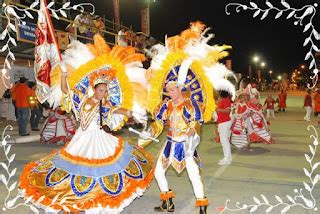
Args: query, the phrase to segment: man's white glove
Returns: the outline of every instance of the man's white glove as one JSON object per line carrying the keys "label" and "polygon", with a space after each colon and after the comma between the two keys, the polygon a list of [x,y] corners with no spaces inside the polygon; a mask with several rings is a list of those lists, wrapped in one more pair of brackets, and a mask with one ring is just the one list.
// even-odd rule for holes
{"label": "man's white glove", "polygon": [[151,133],[147,131],[142,131],[140,135],[139,134],[139,138],[143,139],[144,140],[148,140],[149,138],[150,136],[151,138]]}

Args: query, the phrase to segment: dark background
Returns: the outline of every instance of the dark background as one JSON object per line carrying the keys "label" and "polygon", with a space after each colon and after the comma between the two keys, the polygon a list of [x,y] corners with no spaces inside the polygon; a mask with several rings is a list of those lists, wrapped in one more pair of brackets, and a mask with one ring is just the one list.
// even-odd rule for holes
{"label": "dark background", "polygon": [[[211,32],[215,33],[215,38],[209,43],[214,44],[225,44],[232,45],[233,49],[230,52],[230,57],[233,62],[233,70],[237,72],[247,72],[249,63],[252,63],[252,57],[256,54],[266,62],[265,72],[272,69],[274,74],[281,73],[290,73],[296,68],[303,64],[309,65],[308,62],[304,62],[304,58],[310,47],[305,48],[302,45],[308,33],[303,33],[304,26],[295,26],[293,18],[287,20],[286,18],[289,12],[284,13],[278,20],[274,19],[276,12],[272,11],[264,20],[260,20],[261,15],[257,18],[253,18],[253,11],[242,11],[236,14],[235,7],[228,8],[232,15],[226,16],[225,7],[228,3],[235,2],[245,4],[249,4],[249,0],[221,0],[217,1],[209,0],[157,0],[154,2],[151,0],[150,4],[151,26],[151,35],[162,42],[166,34],[170,36],[178,34],[183,30],[189,26],[189,22],[197,20],[204,22],[207,26],[212,28]],[[146,0],[120,0],[120,8],[121,22],[127,26],[132,26],[135,31],[140,31],[140,10],[147,5]],[[92,2],[96,7],[96,13],[109,19],[113,19],[113,13],[112,0],[95,0],[82,2]],[[320,1],[312,0],[286,0],[292,7],[301,8],[302,6]],[[253,1],[258,4],[260,8],[265,7],[265,0]],[[269,0],[273,5],[281,7],[280,0]],[[315,27],[320,22],[317,15],[314,20]],[[73,0],[72,4],[81,2]]]}

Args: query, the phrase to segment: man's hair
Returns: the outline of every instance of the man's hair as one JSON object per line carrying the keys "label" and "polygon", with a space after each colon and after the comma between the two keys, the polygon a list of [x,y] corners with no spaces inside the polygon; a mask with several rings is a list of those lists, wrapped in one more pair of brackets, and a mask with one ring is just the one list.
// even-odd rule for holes
{"label": "man's hair", "polygon": [[219,92],[220,96],[224,98],[226,98],[230,96],[230,94],[226,91],[223,90]]}

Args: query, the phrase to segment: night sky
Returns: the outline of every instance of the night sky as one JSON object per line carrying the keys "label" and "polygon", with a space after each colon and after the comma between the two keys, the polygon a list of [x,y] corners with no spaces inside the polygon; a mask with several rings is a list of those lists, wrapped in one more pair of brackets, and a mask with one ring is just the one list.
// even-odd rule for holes
{"label": "night sky", "polygon": [[[200,0],[196,1],[188,0],[157,0],[150,4],[151,24],[151,35],[157,39],[163,41],[166,34],[169,36],[176,35],[189,26],[189,22],[199,20],[205,23],[207,26],[212,28],[211,32],[215,33],[215,37],[210,44],[227,44],[233,46],[229,57],[233,62],[233,70],[236,72],[247,72],[249,63],[253,63],[252,58],[254,54],[259,55],[267,64],[265,72],[272,69],[275,74],[284,72],[288,73],[302,64],[308,65],[308,62],[304,62],[304,58],[309,48],[304,48],[302,45],[307,34],[302,32],[304,27],[293,25],[294,19],[286,19],[288,12],[278,19],[274,19],[276,12],[270,12],[268,16],[262,21],[258,18],[253,18],[253,12],[249,11],[235,12],[235,7],[230,7],[231,16],[226,15],[225,11],[225,7],[228,3],[233,2],[248,4],[249,0],[221,0],[217,1],[209,0]],[[132,26],[135,31],[140,31],[140,9],[146,5],[146,0],[120,0],[121,16],[122,23],[127,26]],[[111,20],[113,16],[112,0],[97,1],[90,1],[96,5],[97,14],[102,15]],[[317,2],[314,0],[286,0],[292,7],[299,8],[304,5]],[[265,0],[256,0],[260,7],[264,7]],[[269,0],[274,5],[279,5],[280,0]],[[319,16],[315,16],[315,20],[319,20]]]}

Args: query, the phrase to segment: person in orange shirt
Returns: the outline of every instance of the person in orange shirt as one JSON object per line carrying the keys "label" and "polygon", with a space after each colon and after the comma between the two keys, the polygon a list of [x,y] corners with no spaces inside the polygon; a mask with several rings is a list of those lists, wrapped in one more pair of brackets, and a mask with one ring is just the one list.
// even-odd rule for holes
{"label": "person in orange shirt", "polygon": [[18,117],[17,109],[16,104],[16,100],[15,96],[14,91],[16,87],[19,82],[20,81],[16,81],[12,88],[10,90],[11,97],[13,106],[14,106],[15,110],[15,121],[17,121]]}
{"label": "person in orange shirt", "polygon": [[282,89],[278,96],[279,103],[278,104],[279,108],[279,112],[283,111],[284,113],[285,111],[286,105],[287,93]]}
{"label": "person in orange shirt", "polygon": [[16,105],[18,117],[19,133],[20,136],[25,136],[30,135],[28,131],[27,130],[27,124],[29,120],[30,116],[30,105],[28,101],[28,97],[32,95],[32,91],[28,86],[26,83],[27,79],[25,77],[21,77],[18,84],[16,86],[13,91],[13,94],[16,100]]}
{"label": "person in orange shirt", "polygon": [[38,129],[39,122],[42,116],[42,109],[40,104],[39,103],[35,93],[36,85],[36,83],[32,82],[30,85],[32,91],[32,95],[29,97],[28,98],[31,110],[31,115],[30,120],[31,130],[36,131],[40,131],[39,127]]}
{"label": "person in orange shirt", "polygon": [[317,120],[318,125],[320,125],[320,90],[318,87],[315,91],[315,94],[313,98],[314,102],[314,111],[315,117],[316,115],[318,119]]}

